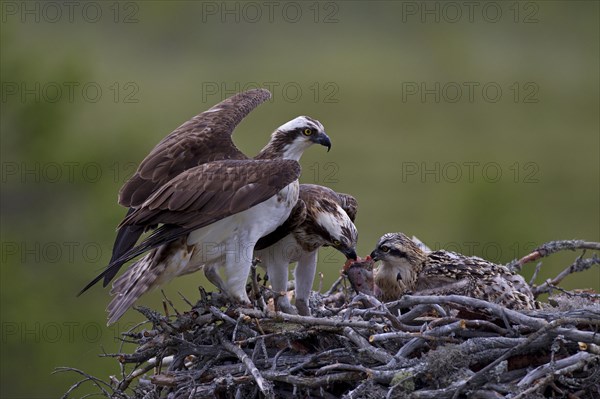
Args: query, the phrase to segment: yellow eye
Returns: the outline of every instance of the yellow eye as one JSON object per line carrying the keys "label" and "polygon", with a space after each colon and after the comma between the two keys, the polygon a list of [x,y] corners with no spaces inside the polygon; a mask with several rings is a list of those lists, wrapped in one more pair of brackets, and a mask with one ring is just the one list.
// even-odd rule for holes
{"label": "yellow eye", "polygon": [[341,242],[337,240],[334,240],[333,243],[334,247],[335,245],[336,247],[341,245]]}
{"label": "yellow eye", "polygon": [[387,253],[391,250],[390,249],[388,246],[383,246],[380,248],[382,252]]}
{"label": "yellow eye", "polygon": [[313,131],[311,129],[307,128],[305,130],[304,128],[303,134],[307,136],[308,136],[312,135]]}

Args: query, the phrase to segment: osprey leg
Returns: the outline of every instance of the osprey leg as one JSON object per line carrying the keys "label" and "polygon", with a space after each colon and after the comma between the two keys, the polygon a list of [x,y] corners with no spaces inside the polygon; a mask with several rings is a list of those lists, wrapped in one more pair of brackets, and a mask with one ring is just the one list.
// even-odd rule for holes
{"label": "osprey leg", "polygon": [[314,251],[302,253],[297,263],[294,274],[295,274],[295,282],[296,306],[300,315],[309,316],[311,313],[308,305],[308,301],[316,273],[317,255],[317,250]]}

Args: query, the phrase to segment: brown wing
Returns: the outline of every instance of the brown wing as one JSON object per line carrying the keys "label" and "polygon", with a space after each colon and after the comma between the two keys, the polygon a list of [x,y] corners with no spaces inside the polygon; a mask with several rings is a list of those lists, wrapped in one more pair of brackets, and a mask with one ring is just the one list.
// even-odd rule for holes
{"label": "brown wing", "polygon": [[184,123],[160,142],[141,163],[136,172],[123,186],[119,193],[119,204],[128,207],[138,207],[154,192],[164,184],[182,172],[198,165],[219,160],[234,159],[248,159],[234,144],[231,137],[234,129],[253,109],[271,97],[270,91],[263,89],[256,89],[234,95]]}
{"label": "brown wing", "polygon": [[295,160],[238,160],[213,162],[195,167],[184,172],[162,187],[122,222],[120,226],[136,225],[151,226],[158,224],[164,224],[144,241],[118,260],[131,259],[149,249],[173,240],[194,230],[201,228],[224,218],[248,209],[270,198],[299,177],[300,173],[300,166]]}
{"label": "brown wing", "polygon": [[117,258],[112,260],[105,270],[80,291],[79,295],[106,276],[114,276],[123,264],[147,251],[173,241],[191,232],[234,214],[241,212],[270,198],[299,177],[301,169],[299,163],[293,160],[239,160],[219,161],[201,165],[187,170],[179,175],[163,186],[139,207],[128,214],[118,227],[129,226],[146,227],[161,224],[149,237]]}
{"label": "brown wing", "polygon": [[344,210],[347,214],[352,222],[355,222],[356,217],[358,209],[358,203],[356,199],[352,196],[348,194],[338,193],[337,194],[340,199],[340,205]]}

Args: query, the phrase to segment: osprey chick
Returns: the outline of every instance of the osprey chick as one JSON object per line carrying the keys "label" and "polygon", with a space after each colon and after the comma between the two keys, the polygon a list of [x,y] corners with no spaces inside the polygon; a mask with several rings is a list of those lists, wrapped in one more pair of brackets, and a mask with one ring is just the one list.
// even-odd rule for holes
{"label": "osprey chick", "polygon": [[536,306],[532,292],[522,277],[503,266],[492,263],[478,257],[469,257],[457,253],[441,250],[426,253],[412,240],[402,233],[388,233],[381,237],[376,247],[370,255],[374,261],[382,261],[376,270],[374,279],[376,287],[381,291],[381,298],[385,301],[397,300],[401,295],[411,292],[429,290],[438,293],[463,295],[486,300],[514,309],[532,309]]}

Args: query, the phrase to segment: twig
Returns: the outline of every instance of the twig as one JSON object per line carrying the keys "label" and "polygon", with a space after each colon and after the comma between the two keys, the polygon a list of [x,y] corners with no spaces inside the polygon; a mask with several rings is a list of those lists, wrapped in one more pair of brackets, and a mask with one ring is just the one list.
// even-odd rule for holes
{"label": "twig", "polygon": [[105,389],[104,389],[103,385],[107,386],[108,388],[112,390],[112,387],[107,383],[98,378],[86,373],[83,371],[75,368],[67,367],[56,367],[52,374],[67,372],[74,372],[81,375],[85,378],[71,386],[67,392],[60,399],[66,399],[70,393],[84,383],[90,381],[100,389],[104,395],[108,398],[112,397],[110,393]]}
{"label": "twig", "polygon": [[534,261],[562,250],[569,250],[574,251],[578,249],[600,250],[600,243],[596,242],[590,242],[582,240],[564,240],[560,241],[551,241],[540,246],[534,251],[518,260],[511,262],[506,266],[513,271],[518,271],[522,268],[524,264]]}
{"label": "twig", "polygon": [[536,297],[541,294],[549,292],[553,288],[557,286],[564,278],[570,274],[586,270],[590,268],[594,265],[600,264],[600,258],[594,254],[591,258],[583,259],[582,256],[584,255],[578,257],[573,264],[566,268],[553,279],[549,280],[537,287],[534,287],[532,291]]}
{"label": "twig", "polygon": [[599,362],[600,357],[586,352],[579,352],[574,355],[557,361],[553,364],[545,364],[536,368],[530,372],[523,378],[519,381],[518,386],[526,386],[532,383],[537,379],[547,375],[550,373],[559,373],[562,369],[569,368],[572,366],[577,366],[577,367],[568,371],[569,372],[581,368],[586,364],[592,362]]}
{"label": "twig", "polygon": [[231,353],[237,356],[239,360],[243,363],[254,379],[262,393],[268,398],[274,398],[273,387],[270,382],[265,380],[250,358],[246,354],[242,349],[235,345],[229,340],[221,333],[219,335],[219,339],[224,348]]}

